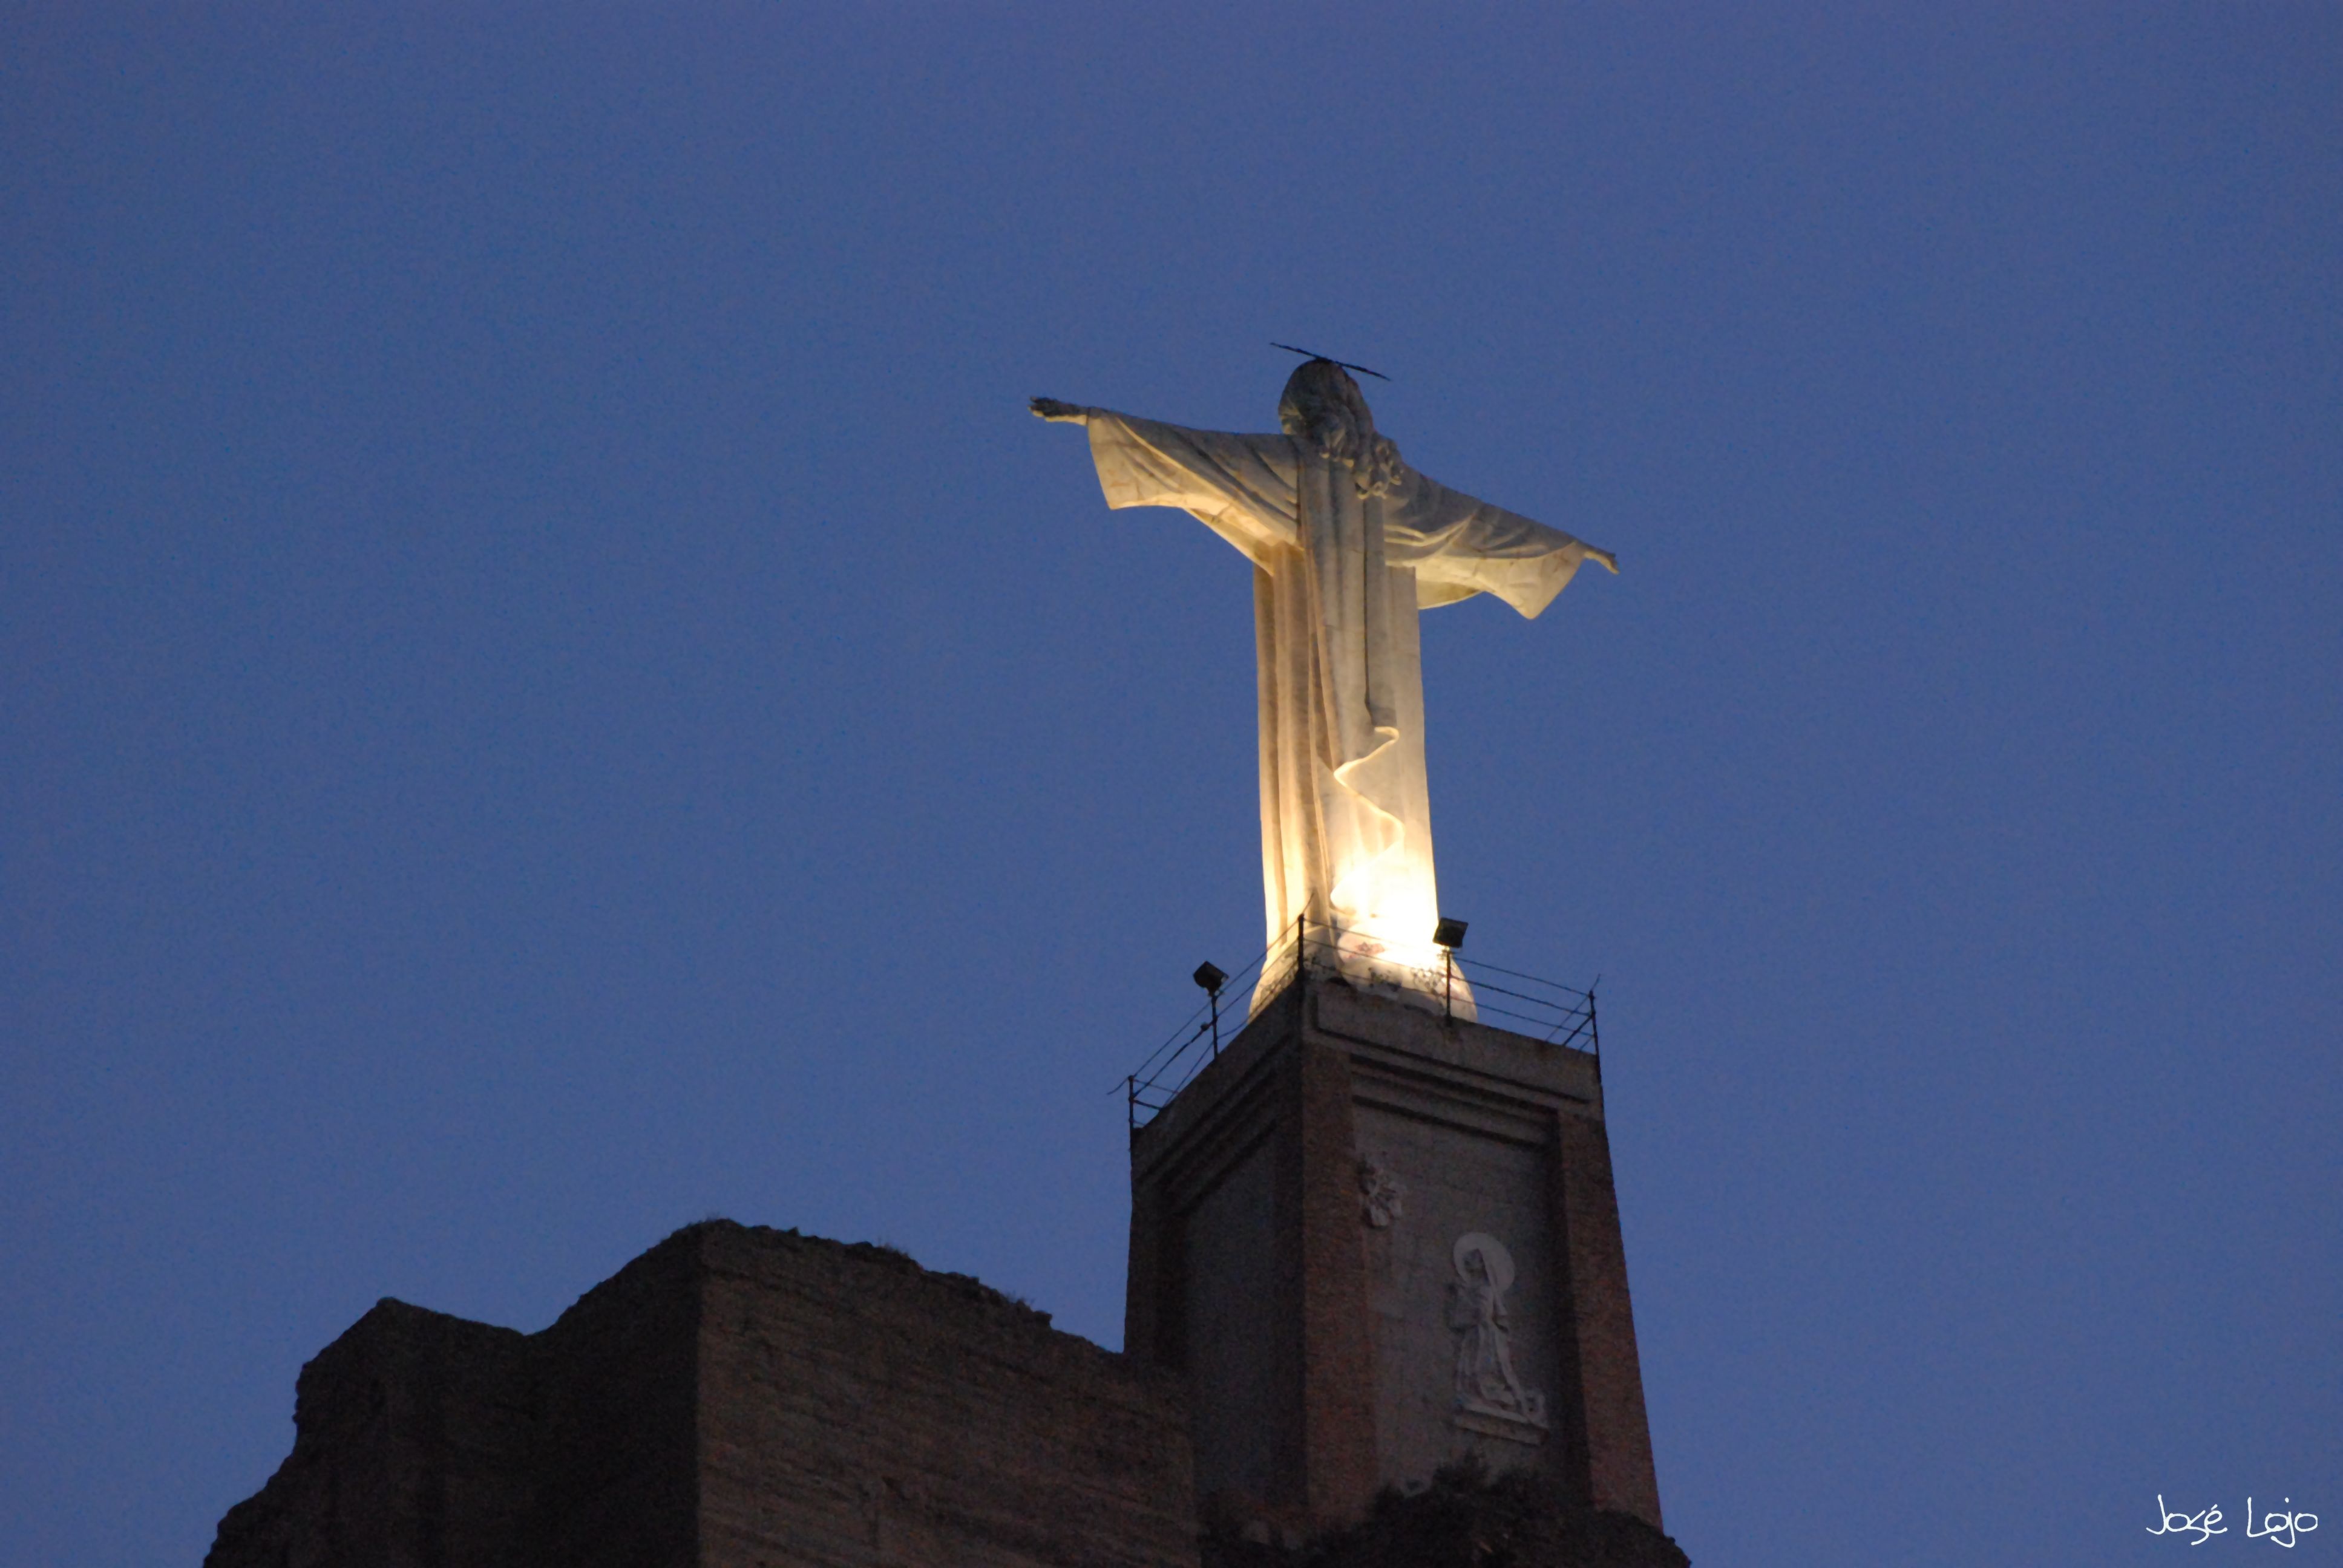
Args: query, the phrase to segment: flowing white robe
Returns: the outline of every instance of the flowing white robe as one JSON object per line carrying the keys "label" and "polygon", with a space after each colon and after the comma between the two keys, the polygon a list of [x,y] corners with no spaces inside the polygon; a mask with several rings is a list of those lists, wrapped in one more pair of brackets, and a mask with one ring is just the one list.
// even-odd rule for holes
{"label": "flowing white robe", "polygon": [[[1285,434],[1209,433],[1093,408],[1087,419],[1091,451],[1108,507],[1166,506],[1187,510],[1242,553],[1254,566],[1263,876],[1271,960],[1265,963],[1256,1007],[1282,984],[1298,925],[1306,926],[1312,961],[1332,960],[1351,979],[1440,999],[1449,983],[1431,939],[1438,918],[1426,783],[1418,610],[1489,592],[1533,618],[1568,584],[1587,548],[1568,535],[1443,487],[1410,468],[1386,495],[1360,497],[1350,464],[1322,457]],[[1471,1017],[1471,999],[1459,976],[1453,988],[1456,1011]]]}

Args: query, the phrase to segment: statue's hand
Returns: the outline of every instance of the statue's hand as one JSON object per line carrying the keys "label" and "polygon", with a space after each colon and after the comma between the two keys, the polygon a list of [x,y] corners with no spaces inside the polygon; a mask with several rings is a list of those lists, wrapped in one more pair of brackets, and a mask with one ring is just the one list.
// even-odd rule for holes
{"label": "statue's hand", "polygon": [[1615,558],[1612,552],[1587,546],[1585,552],[1586,558],[1597,561],[1614,575],[1619,574]]}
{"label": "statue's hand", "polygon": [[1069,422],[1087,425],[1090,411],[1087,407],[1061,401],[1053,398],[1036,397],[1030,400],[1030,408],[1034,416],[1050,422]]}

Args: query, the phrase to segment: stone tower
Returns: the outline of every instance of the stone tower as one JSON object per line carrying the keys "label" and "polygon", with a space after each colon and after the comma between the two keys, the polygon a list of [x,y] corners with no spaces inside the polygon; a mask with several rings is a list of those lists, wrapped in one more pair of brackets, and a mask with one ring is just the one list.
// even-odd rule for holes
{"label": "stone tower", "polygon": [[1468,1455],[1495,1472],[1528,1470],[1551,1479],[1557,1500],[1661,1521],[1594,1054],[1463,1020],[1304,970],[1151,1120],[1134,1129],[1126,1348],[1183,1373],[1192,1406],[1196,1481],[1208,1516],[1265,1518],[1303,1533],[1356,1520],[1383,1486],[1409,1490]]}

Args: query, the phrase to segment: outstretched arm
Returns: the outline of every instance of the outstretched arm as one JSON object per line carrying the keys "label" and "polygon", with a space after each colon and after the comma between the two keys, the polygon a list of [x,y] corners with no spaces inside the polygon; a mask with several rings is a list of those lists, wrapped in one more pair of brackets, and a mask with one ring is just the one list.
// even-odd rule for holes
{"label": "outstretched arm", "polygon": [[1430,607],[1487,591],[1527,617],[1536,617],[1570,579],[1583,561],[1596,561],[1614,575],[1618,569],[1614,554],[1558,530],[1442,486],[1413,470],[1386,514],[1385,558],[1393,565],[1413,565],[1417,571],[1419,606]]}
{"label": "outstretched arm", "polygon": [[1186,509],[1260,566],[1295,539],[1296,475],[1293,442],[1282,434],[1248,435],[1192,429],[1037,397],[1029,405],[1037,418],[1083,425],[1105,498],[1111,508],[1161,506]]}

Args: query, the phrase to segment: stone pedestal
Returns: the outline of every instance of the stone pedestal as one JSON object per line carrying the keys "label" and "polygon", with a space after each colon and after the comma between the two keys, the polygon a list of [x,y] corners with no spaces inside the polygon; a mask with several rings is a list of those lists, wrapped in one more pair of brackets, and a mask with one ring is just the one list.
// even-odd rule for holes
{"label": "stone pedestal", "polygon": [[1528,1471],[1551,1482],[1556,1500],[1661,1522],[1595,1057],[1312,977],[1287,988],[1131,1141],[1133,1202],[1125,1349],[1179,1371],[1190,1391],[1198,1490],[1208,1516],[1251,1513],[1305,1533],[1359,1519],[1379,1488],[1421,1486],[1441,1466],[1476,1456],[1491,1472]]}

